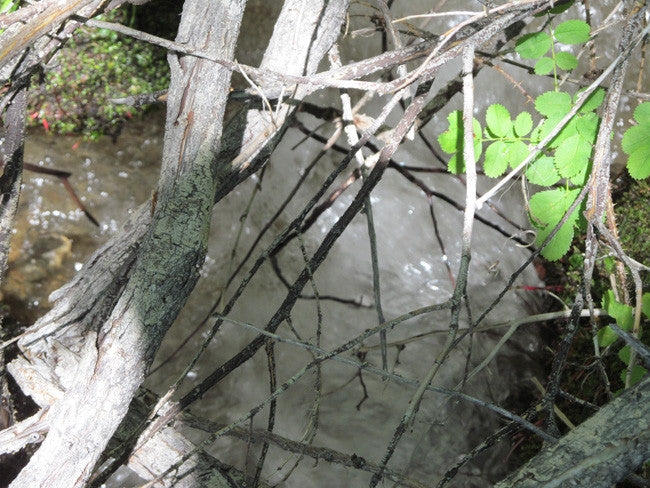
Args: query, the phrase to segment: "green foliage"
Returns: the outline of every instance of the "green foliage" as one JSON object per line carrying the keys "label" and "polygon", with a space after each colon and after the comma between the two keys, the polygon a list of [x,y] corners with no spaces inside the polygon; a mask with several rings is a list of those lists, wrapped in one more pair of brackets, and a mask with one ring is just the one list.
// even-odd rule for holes
{"label": "green foliage", "polygon": [[518,39],[516,43],[516,50],[523,59],[537,59],[542,57],[551,49],[552,43],[552,38],[547,34],[543,32],[525,34]]}
{"label": "green foliage", "polygon": [[559,115],[563,116],[570,111],[572,106],[571,97],[568,93],[563,92],[549,91],[551,92],[546,92],[538,96],[535,101],[535,109],[542,115],[548,117]]}
{"label": "green foliage", "polygon": [[[461,173],[465,171],[465,163],[463,158],[464,140],[463,116],[462,111],[454,111],[448,117],[449,129],[440,135],[438,139],[441,146],[444,151],[453,154],[448,164],[449,171],[455,174]],[[476,136],[481,134],[481,126],[478,120],[473,118],[474,146],[475,157],[478,161],[482,151],[481,139]]]}
{"label": "green foliage", "polygon": [[[612,291],[608,290],[604,296],[602,302],[602,306],[607,312],[610,317],[614,319],[619,327],[626,332],[631,332],[634,325],[634,311],[632,307],[621,303],[616,300]],[[598,343],[602,347],[607,347],[615,343],[619,336],[608,326],[599,330],[597,336]],[[648,371],[641,366],[637,365],[632,366],[630,381],[631,385],[637,384]],[[646,319],[650,319],[650,293],[644,293],[642,299],[642,311]],[[629,364],[631,357],[631,349],[628,344],[619,351],[618,356],[625,364]],[[625,383],[627,372],[625,369],[621,373],[621,380]]]}
{"label": "green foliage", "polygon": [[[55,68],[47,72],[42,85],[35,81],[31,90],[30,111],[33,115],[32,124],[42,124],[57,133],[79,133],[86,138],[95,139],[105,134],[117,134],[125,120],[133,115],[134,108],[112,104],[108,99],[165,89],[170,81],[165,50],[123,36],[107,29],[81,29],[65,46],[55,59]],[[121,21],[125,14],[118,11],[110,13],[108,20]]]}
{"label": "green foliage", "polygon": [[638,106],[634,113],[634,118],[638,125],[632,127],[627,130],[623,137],[622,146],[623,151],[628,155],[627,169],[631,176],[636,179],[644,179],[650,176],[650,102],[646,102]]}
{"label": "green foliage", "polygon": [[[579,189],[557,189],[541,191],[532,196],[529,202],[531,217],[531,222],[538,231],[537,242],[539,246],[551,233],[560,222],[579,194]],[[576,208],[543,250],[542,254],[549,260],[558,260],[569,250],[574,234],[574,227],[579,217],[579,208]]]}
{"label": "green foliage", "polygon": [[586,22],[579,20],[568,20],[558,25],[554,32],[554,36],[557,41],[564,44],[579,44],[589,41],[590,27]]}
{"label": "green foliage", "polygon": [[[482,139],[476,138],[480,131],[480,125],[476,120],[474,125],[477,161],[482,143],[486,144],[483,166],[485,174],[490,177],[500,177],[510,168],[515,168],[528,156],[530,146],[537,145],[548,136],[578,102],[582,103],[579,110],[547,144],[542,153],[527,166],[525,174],[532,183],[542,186],[552,186],[564,179],[564,189],[542,191],[531,198],[529,207],[531,224],[538,230],[537,245],[541,245],[560,222],[588,179],[593,147],[596,141],[600,119],[594,111],[602,104],[605,92],[600,88],[594,91],[583,101],[577,92],[574,96],[558,89],[557,69],[572,70],[579,63],[573,54],[555,50],[558,44],[572,45],[589,41],[590,27],[584,21],[571,20],[560,23],[554,30],[549,26],[549,32],[539,32],[523,35],[516,43],[515,51],[524,59],[536,60],[534,70],[539,75],[553,74],[556,89],[540,94],[535,101],[535,109],[540,119],[534,130],[533,116],[527,112],[518,113],[513,121],[510,112],[501,104],[494,104],[487,108],[485,115],[485,126]],[[627,149],[632,161],[628,166],[635,175],[650,173],[650,142],[650,109],[643,108],[639,112],[639,126],[627,136]],[[458,173],[464,170],[458,155],[462,153],[462,112],[457,111],[449,116],[449,129],[439,137],[439,141],[443,150],[453,155],[449,165],[450,172]],[[575,210],[542,251],[542,255],[551,261],[559,259],[569,250],[575,227],[585,224],[581,213]]]}

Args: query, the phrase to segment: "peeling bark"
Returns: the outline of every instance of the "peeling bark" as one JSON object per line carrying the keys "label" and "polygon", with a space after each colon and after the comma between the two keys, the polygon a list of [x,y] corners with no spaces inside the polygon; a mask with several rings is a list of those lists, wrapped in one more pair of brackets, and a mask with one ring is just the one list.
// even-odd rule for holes
{"label": "peeling bark", "polygon": [[[232,171],[229,155],[240,151],[242,130],[253,140],[261,135],[268,114],[252,109],[248,126],[234,125],[229,133],[239,133],[239,141],[223,137],[226,148],[215,163],[213,155],[219,152],[220,125],[230,74],[208,61],[170,55],[173,76],[169,97],[163,167],[155,214],[151,223],[151,203],[144,204],[128,221],[122,234],[98,250],[70,283],[50,296],[56,306],[33,326],[20,343],[25,355],[9,365],[13,376],[44,410],[53,403],[55,407],[30,419],[30,432],[18,435],[17,444],[39,442],[50,427],[52,431],[28,468],[36,474],[25,470],[12,486],[35,486],[37,475],[54,474],[46,483],[60,478],[62,486],[71,486],[69,472],[54,471],[64,458],[55,452],[73,442],[72,457],[84,458],[81,479],[86,479],[106,441],[121,419],[159,343],[196,281],[197,266],[202,262],[209,218],[217,182],[233,189],[237,171]],[[286,66],[287,55],[296,73],[312,73],[337,37],[350,0],[321,1],[287,0],[264,58],[265,66]],[[128,465],[146,479],[158,474],[195,447],[171,427],[163,429],[129,458]],[[185,476],[164,479],[156,486],[244,486],[245,478],[239,471],[222,466],[217,460],[200,452],[181,468]],[[197,11],[206,1],[186,2],[179,42],[193,42],[205,49],[199,34],[208,37],[210,12]],[[134,429],[142,419],[131,412],[125,423]],[[243,12],[243,2],[231,2],[230,16]],[[222,36],[235,37],[236,28],[224,26]],[[78,443],[90,428],[88,444]],[[289,115],[296,107],[286,105],[282,112]],[[226,60],[232,52],[213,52]],[[220,36],[213,33],[209,36],[216,43]],[[195,27],[203,22],[206,33]],[[97,424],[104,426],[100,435]],[[227,19],[226,13],[216,18]]]}
{"label": "peeling bark", "polygon": [[627,390],[553,445],[544,450],[516,472],[497,484],[494,488],[608,488],[634,471],[650,457],[650,377],[646,376],[639,384]]}
{"label": "peeling bark", "polygon": [[[186,301],[198,278],[198,270],[205,256],[211,211],[217,181],[213,155],[218,151],[222,120],[230,84],[230,71],[214,63],[186,56],[178,60],[170,54],[172,75],[158,203],[151,224],[130,270],[129,278],[114,307],[106,316],[96,316],[84,339],[78,367],[64,397],[54,404],[47,415],[50,429],[45,441],[11,486],[84,486],[102,452],[126,412],[165,333]],[[232,59],[245,2],[241,0],[218,2],[196,0],[185,3],[177,40],[208,51],[225,59]]]}

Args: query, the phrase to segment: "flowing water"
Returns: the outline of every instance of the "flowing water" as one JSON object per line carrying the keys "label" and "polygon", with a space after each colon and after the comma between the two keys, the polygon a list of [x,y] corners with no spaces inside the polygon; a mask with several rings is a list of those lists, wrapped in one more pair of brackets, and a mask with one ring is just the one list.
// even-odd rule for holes
{"label": "flowing water", "polygon": [[[154,112],[128,126],[116,142],[78,143],[76,139],[32,132],[26,143],[25,161],[74,172],[71,182],[102,225],[96,229],[66,196],[63,186],[53,177],[26,173],[9,273],[3,293],[15,316],[27,323],[47,308],[47,294],[71,277],[91,251],[114,234],[131,210],[149,198],[156,184],[162,147],[163,112]],[[388,171],[371,198],[376,229],[383,309],[386,319],[448,299],[453,288],[445,263],[447,259],[455,275],[459,262],[462,213],[441,200],[433,200],[445,257],[435,237],[425,195],[393,170]],[[321,395],[315,393],[316,371],[311,371],[279,398],[275,433],[300,441],[315,421],[310,413],[318,406],[318,433],[312,442],[378,463],[415,389],[382,380],[346,365],[329,361],[323,365]],[[233,265],[237,264],[321,146],[291,129],[270,161],[244,223],[240,220],[259,178],[241,185],[214,209],[208,257],[199,284],[162,345],[157,364],[169,357],[212,307],[233,266],[231,250],[243,225]],[[283,324],[278,334],[314,343],[322,333],[321,347],[329,350],[377,325],[366,215],[359,215],[342,235],[313,279],[319,293],[353,301],[357,305],[330,301],[300,300],[290,317],[294,332]],[[410,425],[389,466],[411,478],[436,482],[444,471],[501,424],[489,411],[427,392],[415,422]],[[529,251],[481,223],[475,223],[468,295],[470,307],[461,311],[461,328],[468,325],[468,311],[475,319],[501,290],[509,276],[529,256]],[[450,313],[441,312],[410,320],[389,333],[388,369],[409,378],[421,379],[433,363],[446,337]],[[500,405],[522,388],[532,388],[527,379],[538,372],[533,365],[538,341],[530,328],[516,334],[513,345],[505,348],[481,375],[466,385],[465,392]],[[267,360],[262,352],[204,396],[191,411],[224,424],[235,420],[269,395]],[[263,328],[287,292],[268,262],[253,280],[230,317]],[[368,473],[305,459],[283,486],[301,487],[362,486],[368,483]],[[185,392],[255,336],[238,324],[226,323],[184,385]],[[332,153],[319,162],[284,213],[261,242],[262,250],[297,213],[342,157]],[[476,80],[477,98],[482,107],[499,100],[514,113],[526,109],[524,97],[512,96],[513,90],[500,74],[485,69]],[[258,62],[273,11],[264,10],[270,2],[258,1],[243,32],[257,31],[260,37],[246,36],[239,60],[250,63]],[[508,446],[502,445],[495,453],[480,458],[458,476],[458,487],[488,486],[487,480],[500,476]],[[540,301],[536,292],[513,290],[485,320],[493,324],[529,315]],[[334,203],[302,238],[308,255],[313,254],[323,236],[341,215],[360,186],[358,181]],[[161,394],[183,368],[206,334],[203,328],[184,349],[147,380],[148,386]],[[211,449],[221,460],[254,471],[259,450],[237,440],[221,439]],[[308,352],[293,345],[276,345],[277,381],[284,382],[312,358]],[[452,388],[463,378],[470,349],[466,344],[452,352],[433,384]],[[263,476],[271,485],[280,482],[298,458],[271,447]],[[462,204],[465,186],[451,175],[419,173],[425,184]],[[526,227],[519,183],[492,201],[509,218]],[[436,166],[430,152],[417,140],[403,144],[395,159],[413,166]],[[284,276],[291,283],[304,264],[300,243],[293,241],[277,259]],[[358,39],[348,40],[341,45],[344,62],[364,57],[380,48],[376,33],[357,48]],[[490,352],[500,333],[480,333],[473,337],[470,364],[475,365]],[[445,116],[463,102],[458,95],[423,131],[433,141],[445,127]],[[376,337],[355,350],[356,357],[375,366],[382,365]],[[396,2],[396,17],[426,10],[430,2]],[[479,213],[515,235],[518,231],[488,208]],[[457,75],[460,65],[449,62],[436,82],[440,86]],[[526,270],[516,284],[536,287],[542,284],[533,269]],[[544,81],[525,86],[532,97],[550,87]],[[262,410],[255,419],[255,429],[265,429],[268,410]],[[366,108],[367,115],[376,115],[382,101],[375,101]],[[331,95],[315,94],[314,103],[331,103]],[[481,179],[478,190],[485,192],[494,181]],[[300,116],[311,128],[319,124],[314,118]],[[112,486],[129,486],[129,480],[119,477]],[[187,432],[190,437],[202,438],[197,432]],[[309,283],[303,292],[314,294]],[[446,31],[444,20],[436,31]],[[605,9],[614,2],[602,2]]]}

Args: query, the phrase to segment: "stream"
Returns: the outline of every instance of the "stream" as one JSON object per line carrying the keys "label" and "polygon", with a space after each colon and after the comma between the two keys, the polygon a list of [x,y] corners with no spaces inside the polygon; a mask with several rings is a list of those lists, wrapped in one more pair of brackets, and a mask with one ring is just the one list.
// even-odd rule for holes
{"label": "stream", "polygon": [[[48,295],[72,277],[92,251],[116,233],[130,212],[149,198],[156,187],[163,140],[164,110],[155,110],[129,123],[115,143],[107,138],[94,143],[32,131],[25,145],[25,162],[72,172],[71,183],[101,225],[95,228],[77,208],[56,178],[26,171],[8,272],[1,295],[13,318],[26,325],[48,310]],[[208,256],[195,291],[165,339],[145,386],[163,395],[200,346],[208,328],[202,328],[178,354],[168,359],[209,312],[229,276],[322,146],[291,128],[270,160],[261,180],[258,175],[241,185],[216,206],[213,215]],[[444,201],[434,199],[435,216],[445,251],[444,256],[436,239],[426,196],[396,171],[389,169],[371,197],[376,232],[383,312],[386,320],[450,298],[453,288],[445,260],[457,274],[463,214]],[[312,410],[318,409],[318,431],[312,443],[379,463],[415,389],[382,379],[333,360],[322,365],[320,395],[316,390],[316,370],[308,373],[279,398],[274,432],[301,441],[313,426]],[[321,347],[328,351],[377,325],[366,215],[360,213],[345,231],[313,278],[318,294],[352,302],[300,299],[291,316],[292,332],[285,322],[278,331],[281,336],[314,343],[322,333]],[[478,443],[504,423],[493,412],[427,392],[415,422],[407,430],[389,466],[408,477],[432,484]],[[531,251],[482,223],[475,222],[468,294],[470,307],[461,311],[460,329],[468,327],[468,311],[475,320],[494,299]],[[533,326],[524,326],[481,374],[467,383],[462,391],[500,406],[513,401],[521,390],[533,390],[531,377],[543,374],[535,362],[540,342]],[[416,380],[424,377],[445,342],[449,311],[424,315],[404,323],[388,334],[388,370]],[[193,405],[192,412],[224,425],[237,419],[269,395],[267,359],[262,351]],[[305,458],[284,482],[299,457],[271,446],[262,477],[267,484],[291,487],[367,486],[369,473]],[[287,293],[268,261],[250,284],[229,318],[263,328]],[[181,396],[256,336],[253,332],[233,322],[225,323],[182,387]],[[343,156],[330,151],[312,170],[294,198],[256,248],[255,258],[302,208]],[[256,32],[256,36],[244,36],[237,59],[245,63],[258,63],[277,8],[270,2],[252,0],[241,32]],[[450,486],[485,488],[505,473],[509,442],[504,442],[463,469]],[[531,109],[498,72],[485,68],[475,80],[480,111],[497,100],[514,113]],[[515,289],[486,317],[485,324],[497,324],[539,311],[543,296],[537,291]],[[357,180],[301,238],[309,257],[361,186]],[[249,448],[245,442],[226,437],[218,440],[209,450],[222,461],[254,473],[260,446]],[[278,343],[275,348],[278,382],[286,380],[313,358],[308,351],[294,345]],[[433,384],[453,389],[463,378],[470,350],[467,340],[451,353]],[[494,206],[519,226],[528,228],[519,182],[491,200]],[[417,173],[424,184],[463,205],[466,189],[460,179],[449,174]],[[441,167],[418,137],[401,145],[394,159],[405,165]],[[379,34],[361,40],[348,38],[340,44],[344,64],[379,51]],[[278,266],[290,284],[305,264],[299,242],[294,239],[278,257]],[[469,362],[472,368],[488,355],[505,329],[496,329],[474,335]],[[459,94],[423,129],[424,135],[433,143],[446,127],[446,116],[463,103]],[[381,367],[378,338],[374,337],[346,356]],[[478,214],[524,240],[531,239],[487,207]],[[427,10],[431,1],[395,2],[394,17]],[[459,62],[447,64],[435,82],[439,88],[461,71]],[[544,285],[531,266],[518,279],[515,285],[535,287]],[[137,486],[139,481],[122,468],[108,486]],[[532,97],[553,87],[552,81],[543,79],[536,85],[525,85]],[[336,103],[335,93],[317,93],[309,100],[321,105]],[[254,418],[254,429],[266,429],[268,408]],[[429,27],[442,33],[458,21],[454,17]],[[373,100],[363,111],[376,116],[383,100]],[[302,113],[298,118],[312,130],[321,122]],[[628,119],[633,102],[625,97],[621,120]],[[480,178],[479,193],[489,190],[495,180]],[[610,41],[602,59],[610,59],[617,43]],[[350,31],[354,31],[354,13],[364,9],[358,4],[351,9]],[[475,8],[475,2],[454,2],[454,8]],[[225,294],[228,298],[245,274],[240,274]],[[188,429],[187,436],[198,441],[205,435]],[[567,19],[580,15],[581,5],[567,12]],[[334,131],[331,124],[319,132],[327,137]],[[607,11],[615,2],[602,1],[601,11]],[[524,76],[513,67],[503,67],[514,76]],[[400,114],[397,109],[387,124],[395,124]],[[309,283],[302,293],[314,295]],[[334,187],[350,174],[345,171]]]}

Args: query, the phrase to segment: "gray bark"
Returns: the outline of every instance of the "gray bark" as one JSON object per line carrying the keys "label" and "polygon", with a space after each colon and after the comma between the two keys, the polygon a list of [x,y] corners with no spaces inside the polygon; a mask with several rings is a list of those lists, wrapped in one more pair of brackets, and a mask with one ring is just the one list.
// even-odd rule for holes
{"label": "gray bark", "polygon": [[650,458],[650,377],[646,376],[638,385],[625,391],[582,424],[563,437],[555,444],[545,449],[516,472],[507,477],[494,487],[499,488],[608,488],[614,483],[623,479]]}
{"label": "gray bark", "polygon": [[[96,423],[108,423],[106,417],[115,418],[102,434],[102,441],[86,448],[88,456],[92,450],[101,453],[101,443],[120,419],[164,331],[161,324],[172,320],[192,285],[174,281],[176,276],[193,277],[205,242],[200,239],[199,251],[178,246],[172,239],[182,240],[187,245],[189,215],[199,206],[204,216],[209,214],[204,200],[198,202],[197,184],[214,178],[214,162],[206,175],[196,169],[192,174],[192,159],[210,158],[218,149],[218,144],[200,144],[211,139],[205,133],[197,138],[192,129],[212,128],[215,119],[207,115],[212,110],[202,101],[212,99],[211,93],[227,94],[228,82],[209,74],[211,63],[202,61],[209,69],[195,68],[193,58],[185,58],[179,63],[172,56],[171,61],[177,83],[171,86],[161,190],[154,220],[164,220],[147,235],[152,203],[145,204],[131,217],[122,234],[98,250],[70,283],[51,296],[55,308],[34,325],[20,343],[25,358],[17,358],[10,366],[10,370],[25,392],[31,395],[44,410],[26,423],[5,433],[12,447],[41,441],[50,426],[57,431],[41,448],[56,451],[65,439],[58,422],[74,423],[89,422],[77,430],[77,438],[85,438],[84,429],[95,430]],[[338,35],[349,0],[324,1],[288,0],[280,16],[264,62],[266,66],[284,66],[288,57],[295,73],[313,72]],[[195,447],[172,428],[164,428],[129,458],[129,466],[146,479],[159,474]],[[227,470],[216,460],[200,452],[183,466],[180,475],[191,472],[190,476],[163,479],[159,486],[222,486],[244,485],[245,477],[233,469]],[[222,152],[216,164],[222,185],[236,175],[226,154],[236,157],[241,145],[241,131],[246,130],[249,138],[258,139],[267,125],[251,123],[249,129],[238,124],[231,133],[240,132],[239,140],[223,138],[231,148]],[[175,245],[195,257],[185,269],[171,269],[165,260]],[[47,473],[55,459],[57,465],[63,458],[54,453],[42,460],[36,459],[39,473]],[[97,394],[111,392],[113,407],[105,408],[105,398],[95,404],[88,401],[88,394]],[[176,234],[167,232],[165,217],[171,208],[179,218],[171,223],[178,226]],[[188,26],[199,25],[206,19],[187,21],[178,36],[182,43],[187,41]],[[149,294],[159,296],[148,301],[142,294],[143,283],[154,285]],[[184,177],[192,192],[179,188],[178,176]],[[14,486],[33,486],[33,479],[15,481]],[[132,410],[123,424],[137,426]],[[178,302],[155,310],[167,297]],[[262,120],[267,114],[255,110],[251,120]],[[151,252],[155,258],[148,267],[141,263]],[[199,94],[190,84],[192,78],[197,87],[204,86],[205,92]],[[115,308],[108,323],[115,326],[98,328]],[[83,372],[95,369],[94,377],[84,377]],[[101,412],[92,412],[91,405],[102,405]],[[56,476],[65,487],[65,475],[60,472]],[[140,348],[135,356],[128,353],[134,347]],[[226,59],[228,53],[212,53]],[[157,266],[168,273],[159,276]],[[145,236],[149,245],[139,246]],[[86,468],[93,468],[93,462],[86,461]],[[184,203],[174,206],[174,199]],[[147,333],[137,333],[144,326]],[[213,189],[201,193],[207,196]],[[46,410],[57,402],[56,408]],[[197,205],[187,205],[188,200]]]}
{"label": "gray bark", "polygon": [[[230,84],[230,72],[217,64],[187,56],[177,60],[170,55],[172,74],[158,203],[149,229],[129,274],[129,279],[114,307],[106,316],[98,316],[86,336],[74,377],[63,398],[54,404],[48,413],[49,433],[39,449],[11,486],[17,487],[50,486],[84,486],[97,461],[124,415],[165,333],[186,301],[198,278],[198,270],[204,259],[216,179],[213,155],[218,152],[222,120]],[[223,59],[232,59],[245,2],[241,0],[214,2],[194,0],[185,3],[177,40],[197,48],[202,48]]]}
{"label": "gray bark", "polygon": [[[315,73],[320,62],[336,40],[350,0],[286,0],[261,64],[261,68],[293,75],[311,75]],[[219,155],[219,184],[216,197],[217,202],[251,174],[258,170],[275,148],[295,111],[299,101],[313,91],[313,87],[303,86],[289,87],[283,97],[294,99],[292,104],[285,103],[271,116],[267,110],[260,110],[243,107],[233,118],[224,131],[223,138],[223,146]],[[265,94],[271,87],[263,84],[258,88]]]}
{"label": "gray bark", "polygon": [[20,89],[13,98],[7,110],[3,126],[5,142],[3,148],[3,153],[0,157],[3,172],[0,176],[0,282],[6,269],[11,237],[15,215],[19,198],[22,179],[26,105],[26,89]]}

